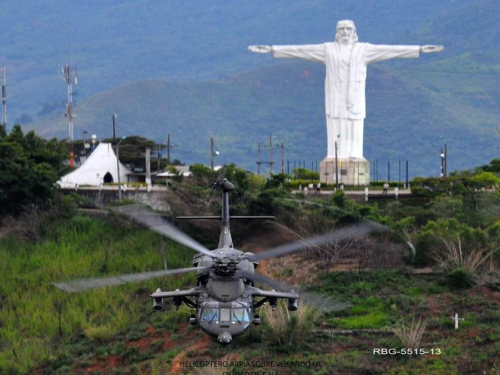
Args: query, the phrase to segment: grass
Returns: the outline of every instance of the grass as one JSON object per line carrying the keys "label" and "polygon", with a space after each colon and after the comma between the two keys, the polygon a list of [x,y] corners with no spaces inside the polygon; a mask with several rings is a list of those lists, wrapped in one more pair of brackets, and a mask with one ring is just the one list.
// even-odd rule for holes
{"label": "grass", "polygon": [[[215,360],[237,355],[239,360],[317,360],[321,362],[321,369],[290,369],[289,374],[330,374],[340,370],[346,373],[403,374],[449,374],[476,373],[477,368],[487,373],[499,365],[498,340],[500,336],[497,305],[489,293],[478,286],[468,290],[452,290],[442,286],[444,276],[414,276],[407,278],[402,272],[388,271],[324,273],[320,278],[323,284],[312,289],[352,305],[350,309],[320,315],[314,307],[289,313],[281,303],[276,312],[261,313],[263,325],[252,327],[250,333],[235,339],[232,345],[223,348],[207,338],[196,328],[186,324],[191,310],[185,307],[175,312],[172,305],[167,305],[165,312],[153,313],[148,295],[159,285],[164,289],[183,288],[194,283],[194,274],[72,295],[66,294],[53,287],[51,281],[160,269],[163,263],[158,235],[110,219],[104,220],[83,216],[76,216],[61,223],[56,223],[46,228],[46,236],[38,243],[26,243],[7,238],[0,239],[0,373],[29,374],[39,369],[40,374],[97,373],[106,369],[108,373],[153,374],[168,374],[183,352],[185,360]],[[388,326],[397,329],[397,322],[407,316],[425,316],[429,321],[421,347],[441,348],[443,355],[406,358],[401,356],[379,357],[372,355],[373,348],[407,346],[396,337],[387,333]],[[168,243],[168,263],[172,268],[189,266],[192,252]],[[341,329],[380,329],[384,334],[365,333],[345,336],[315,331],[333,327]],[[452,317],[456,309],[465,318],[458,331],[454,331]],[[406,333],[416,329],[416,324],[405,323]],[[183,373],[197,374],[196,369],[185,369]],[[198,350],[191,350],[192,345],[205,344]],[[243,371],[252,371],[251,367],[243,367]]]}
{"label": "grass", "polygon": [[[159,283],[165,288],[174,289],[194,282],[194,275],[184,275],[174,278],[144,282],[134,285],[127,285],[116,288],[102,289],[74,295],[67,294],[55,288],[51,283],[57,281],[100,276],[104,274],[115,274],[139,272],[161,269],[163,262],[159,249],[159,237],[152,232],[84,216],[76,216],[68,221],[46,228],[47,235],[45,240],[39,243],[22,243],[9,238],[0,240],[0,298],[2,302],[0,309],[0,370],[27,373],[36,365],[57,355],[62,343],[66,342],[76,332],[82,332],[85,337],[98,342],[108,341],[122,330],[150,314],[149,293],[155,290]],[[170,267],[188,266],[193,253],[169,242],[167,253]]]}
{"label": "grass", "polygon": [[415,317],[416,316],[412,316],[411,322],[403,320],[394,327],[392,327],[392,332],[398,337],[401,342],[403,348],[420,348],[420,344],[423,335],[427,327],[428,322],[425,318],[423,321],[421,316],[416,322]]}
{"label": "grass", "polygon": [[466,270],[472,274],[474,274],[478,269],[481,266],[490,259],[494,254],[500,250],[500,248],[497,248],[488,252],[482,249],[473,249],[466,251],[463,249],[462,242],[459,236],[457,234],[457,241],[449,241],[443,240],[444,248],[445,250],[435,255],[435,259],[441,268],[450,271],[459,268]]}

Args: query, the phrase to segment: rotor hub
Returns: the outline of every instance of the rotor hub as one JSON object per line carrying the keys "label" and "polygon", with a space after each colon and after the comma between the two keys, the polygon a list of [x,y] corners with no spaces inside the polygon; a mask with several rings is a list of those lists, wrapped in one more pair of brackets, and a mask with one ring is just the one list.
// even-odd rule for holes
{"label": "rotor hub", "polygon": [[215,275],[216,274],[220,276],[231,276],[235,274],[238,269],[238,261],[234,259],[226,258],[221,258],[223,259],[218,259],[214,260]]}

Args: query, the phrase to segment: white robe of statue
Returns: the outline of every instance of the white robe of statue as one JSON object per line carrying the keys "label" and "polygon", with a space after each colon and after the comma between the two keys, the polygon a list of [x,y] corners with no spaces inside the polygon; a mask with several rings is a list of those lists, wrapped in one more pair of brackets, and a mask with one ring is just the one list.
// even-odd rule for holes
{"label": "white robe of statue", "polygon": [[366,108],[365,91],[367,71],[367,65],[376,62],[396,58],[419,58],[419,52],[438,52],[442,50],[443,46],[423,46],[377,45],[357,42],[357,37],[354,24],[351,20],[338,21],[336,41],[326,43],[310,45],[248,46],[250,51],[263,53],[272,52],[275,58],[299,58],[325,64],[326,68],[325,89],[325,108],[327,124],[328,153],[327,158],[335,158],[335,141],[337,141],[339,158],[363,158],[363,144],[364,122],[366,115]]}

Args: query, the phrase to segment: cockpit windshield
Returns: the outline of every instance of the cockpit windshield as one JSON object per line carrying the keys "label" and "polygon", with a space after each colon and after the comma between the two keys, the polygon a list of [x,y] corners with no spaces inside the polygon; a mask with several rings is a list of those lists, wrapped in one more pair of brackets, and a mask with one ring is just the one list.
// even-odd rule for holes
{"label": "cockpit windshield", "polygon": [[219,319],[218,317],[219,315],[219,310],[217,309],[209,308],[205,308],[204,310],[203,308],[202,320],[211,322],[220,320]]}
{"label": "cockpit windshield", "polygon": [[232,321],[240,322],[250,322],[248,312],[246,309],[242,308],[234,308],[236,309],[232,309]]}
{"label": "cockpit windshield", "polygon": [[213,308],[204,308],[202,314],[201,320],[209,322],[222,322],[243,323],[247,323],[250,321],[248,311],[246,308],[232,308],[234,309],[224,308],[219,309]]}

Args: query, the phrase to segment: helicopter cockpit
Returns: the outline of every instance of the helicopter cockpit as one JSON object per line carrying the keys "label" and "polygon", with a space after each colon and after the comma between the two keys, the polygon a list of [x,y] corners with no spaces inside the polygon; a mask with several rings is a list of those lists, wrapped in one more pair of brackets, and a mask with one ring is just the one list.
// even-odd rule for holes
{"label": "helicopter cockpit", "polygon": [[249,315],[247,309],[243,308],[220,308],[222,309],[214,308],[210,308],[208,307],[203,310],[202,318],[201,321],[205,321],[210,323],[215,320],[216,325],[220,322],[230,322],[234,324],[237,323],[241,324],[250,322]]}
{"label": "helicopter cockpit", "polygon": [[249,326],[251,322],[250,318],[251,314],[249,304],[245,302],[238,302],[234,301],[229,303],[223,303],[215,301],[211,301],[203,304],[200,308],[198,314],[198,321],[202,329],[209,334],[218,337],[219,342],[226,344],[231,343],[232,336],[236,336],[244,333]]}

